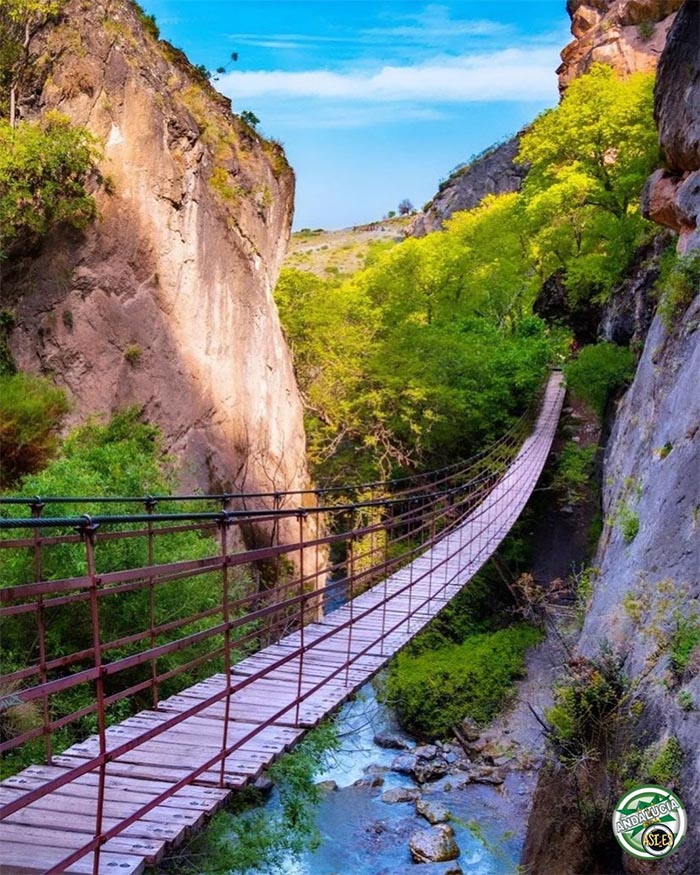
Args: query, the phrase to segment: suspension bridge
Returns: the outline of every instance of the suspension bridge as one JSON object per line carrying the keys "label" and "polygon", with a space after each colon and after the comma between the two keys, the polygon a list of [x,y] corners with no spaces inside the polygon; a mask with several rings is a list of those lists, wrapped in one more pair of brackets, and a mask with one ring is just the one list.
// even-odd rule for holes
{"label": "suspension bridge", "polygon": [[[30,580],[0,588],[0,607],[6,643],[31,639],[31,652],[14,659],[0,680],[1,750],[19,769],[0,783],[0,870],[6,875],[139,873],[179,845],[225,803],[230,794],[256,780],[263,770],[371,678],[463,588],[494,552],[522,512],[541,474],[556,430],[564,394],[561,373],[551,373],[535,418],[524,416],[502,438],[470,460],[433,473],[394,481],[303,492],[246,495],[255,508],[229,510],[242,496],[150,497],[118,500],[144,503],[141,513],[50,515],[52,508],[107,506],[118,499],[2,499],[7,511],[0,521],[0,555],[24,556]],[[159,607],[163,593],[193,581],[215,586],[218,598],[204,610],[163,614]],[[209,554],[197,559],[170,557],[167,539],[194,534],[208,538]],[[54,631],[67,617],[82,628],[84,646],[68,653]],[[80,573],[57,580],[49,574],[53,555],[81,556]],[[125,544],[129,567],[105,568],[100,557],[116,544]],[[247,525],[270,534],[266,545],[244,550],[240,534]],[[134,619],[128,634],[115,637],[107,619],[112,610]],[[282,520],[299,527],[295,543],[278,543]],[[257,570],[266,563],[276,571],[269,586]],[[15,505],[30,506],[31,516],[17,517]]]}

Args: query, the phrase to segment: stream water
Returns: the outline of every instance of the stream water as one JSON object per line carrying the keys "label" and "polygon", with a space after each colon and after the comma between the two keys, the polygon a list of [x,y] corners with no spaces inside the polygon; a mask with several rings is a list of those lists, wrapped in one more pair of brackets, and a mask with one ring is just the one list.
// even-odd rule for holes
{"label": "stream water", "polygon": [[[416,787],[411,778],[390,770],[391,763],[400,751],[385,749],[374,744],[373,738],[379,731],[401,734],[390,710],[378,702],[372,684],[367,684],[341,710],[336,720],[341,746],[317,777],[317,781],[334,781],[338,788],[326,791],[316,813],[322,839],[319,847],[296,860],[289,860],[280,875],[403,875],[410,872],[419,875],[423,867],[412,864],[407,840],[416,831],[428,828],[427,821],[416,814],[414,802],[386,803],[381,800],[381,793],[396,787]],[[516,872],[521,841],[507,831],[513,826],[507,818],[507,802],[493,802],[500,794],[492,788],[476,787],[430,794],[430,800],[443,803],[451,812],[455,837],[461,852],[458,863],[468,875],[511,875]],[[355,783],[374,774],[380,774],[384,781],[378,788]],[[267,804],[272,810],[279,804],[273,794]]]}

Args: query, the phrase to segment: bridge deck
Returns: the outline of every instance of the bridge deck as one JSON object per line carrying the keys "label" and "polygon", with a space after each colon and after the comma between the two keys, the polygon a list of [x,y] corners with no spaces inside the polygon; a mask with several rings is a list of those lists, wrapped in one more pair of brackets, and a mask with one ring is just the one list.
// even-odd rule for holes
{"label": "bridge deck", "polygon": [[[236,664],[232,679],[237,688],[231,700],[227,724],[227,743],[242,742],[224,763],[224,790],[220,786],[220,766],[209,769],[104,844],[99,858],[99,873],[137,873],[159,860],[222,806],[231,792],[255,780],[265,768],[376,673],[445,606],[491,556],[519,516],[535,486],[550,450],[563,399],[561,374],[552,374],[536,426],[500,482],[464,523],[405,568],[320,620]],[[103,830],[115,826],[173,785],[188,778],[221,750],[227,707],[224,698],[107,763]],[[6,875],[28,875],[49,871],[94,836],[99,779],[97,770],[81,775],[0,821],[0,871]],[[108,729],[109,750],[129,739],[137,739],[163,722],[226,689],[225,675],[216,675],[161,702],[156,710],[144,711]],[[99,754],[98,737],[92,737],[55,757],[52,766],[34,765],[0,783],[0,805],[12,801]],[[75,873],[93,873],[93,854],[87,854],[64,871]]]}

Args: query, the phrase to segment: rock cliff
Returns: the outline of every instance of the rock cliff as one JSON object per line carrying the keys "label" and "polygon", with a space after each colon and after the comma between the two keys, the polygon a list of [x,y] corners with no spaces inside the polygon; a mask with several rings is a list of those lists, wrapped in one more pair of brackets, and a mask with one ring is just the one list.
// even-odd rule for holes
{"label": "rock cliff", "polygon": [[[646,862],[620,853],[609,831],[609,814],[619,792],[620,776],[632,761],[639,763],[635,784],[649,775],[651,757],[671,748],[676,752],[663,771],[657,767],[657,783],[674,784],[688,812],[688,833],[683,843],[662,864],[667,875],[696,873],[700,852],[700,765],[696,745],[700,732],[700,636],[700,395],[697,382],[700,369],[700,298],[696,295],[685,311],[670,319],[653,316],[633,383],[616,408],[604,457],[602,487],[604,527],[593,564],[598,570],[576,649],[581,656],[596,660],[607,646],[620,662],[639,706],[608,736],[605,750],[592,751],[589,794],[575,799],[581,784],[575,790],[564,772],[545,771],[541,777],[529,826],[523,860],[527,872],[547,873],[624,872],[640,875],[660,871],[658,861]],[[697,72],[698,0],[688,0],[675,19],[661,63],[657,91],[657,110],[661,144],[671,167],[687,180],[700,169],[696,124],[700,82]],[[582,812],[586,804],[589,817],[596,815],[598,826],[592,829]],[[678,251],[688,251],[688,235],[680,234]],[[631,293],[632,305],[649,298]]]}
{"label": "rock cliff", "polygon": [[145,16],[127,0],[70,0],[59,20],[45,27],[32,43],[34,82],[24,92],[19,111],[27,119],[55,109],[92,131],[103,151],[98,167],[104,183],[95,191],[100,217],[85,233],[58,231],[46,240],[40,252],[27,253],[4,268],[3,303],[17,312],[11,348],[21,369],[49,374],[67,389],[73,401],[72,423],[131,404],[143,405],[148,418],[161,427],[169,453],[182,464],[181,487],[188,489],[267,490],[301,487],[307,483],[302,407],[272,294],[289,235],[293,205],[294,179],[281,147],[260,137],[231,112],[230,102],[218,94],[177,49],[157,39]]}
{"label": "rock cliff", "polygon": [[562,63],[557,70],[560,90],[564,90],[571,81],[589,70],[594,62],[605,63],[623,75],[654,70],[665,44],[667,35],[677,9],[681,6],[682,0],[567,0],[567,9],[572,21],[571,30],[575,39],[562,50]]}
{"label": "rock cliff", "polygon": [[487,194],[503,194],[519,190],[527,171],[526,167],[516,164],[515,159],[519,149],[519,138],[517,135],[505,143],[494,148],[465,167],[452,174],[446,182],[441,185],[438,192],[416,217],[406,231],[407,235],[420,237],[442,228],[443,222],[455,212],[475,208]]}
{"label": "rock cliff", "polygon": [[700,3],[695,1],[686,3],[677,16],[676,23],[669,34],[668,47],[659,64],[655,94],[655,115],[667,168],[657,170],[649,180],[643,198],[643,211],[648,218],[672,228],[679,233],[678,251],[683,255],[700,248]]}

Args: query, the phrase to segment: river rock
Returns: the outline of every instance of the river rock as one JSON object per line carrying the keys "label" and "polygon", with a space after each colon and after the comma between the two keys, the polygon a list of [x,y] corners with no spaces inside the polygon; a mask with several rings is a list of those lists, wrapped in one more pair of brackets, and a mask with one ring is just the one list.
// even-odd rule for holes
{"label": "river rock", "polygon": [[442,751],[435,745],[423,745],[415,748],[414,753],[417,757],[421,757],[427,759],[431,759],[437,757]]}
{"label": "river rock", "polygon": [[373,740],[376,745],[385,749],[408,750],[410,749],[410,742],[396,733],[385,731],[376,734]]}
{"label": "river rock", "polygon": [[326,780],[320,782],[316,784],[316,788],[322,793],[327,793],[339,790],[338,789],[337,781],[332,780]]}
{"label": "river rock", "polygon": [[384,782],[384,777],[381,775],[375,774],[373,775],[367,775],[364,777],[360,778],[354,782],[353,786],[358,787],[365,787],[372,788],[381,787]]}
{"label": "river rock", "polygon": [[417,758],[413,772],[415,779],[420,783],[426,783],[434,781],[445,776],[449,770],[449,765],[443,757],[439,756],[432,759]]}
{"label": "river rock", "polygon": [[467,742],[474,742],[478,740],[481,734],[481,732],[476,722],[471,717],[465,717],[460,726],[460,733]]}
{"label": "river rock", "polygon": [[459,858],[460,850],[454,838],[454,831],[449,824],[440,824],[431,828],[414,833],[409,840],[409,850],[414,861],[420,863],[444,862]]}
{"label": "river rock", "polygon": [[399,773],[412,776],[416,767],[417,757],[412,754],[402,754],[394,758],[391,765],[391,769]]}
{"label": "river rock", "polygon": [[505,781],[506,771],[501,767],[481,766],[470,772],[470,780],[476,783],[499,785]]}
{"label": "river rock", "polygon": [[416,801],[416,812],[424,817],[432,825],[434,825],[448,821],[450,818],[450,813],[446,806],[439,803],[430,801],[419,797]]}
{"label": "river rock", "polygon": [[383,802],[392,804],[396,803],[413,802],[419,797],[419,792],[417,788],[403,787],[397,787],[384,792],[380,797]]}

